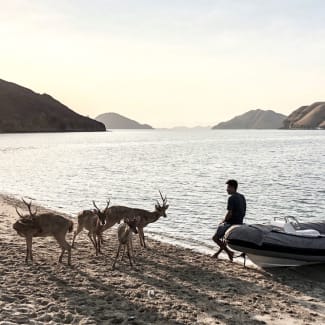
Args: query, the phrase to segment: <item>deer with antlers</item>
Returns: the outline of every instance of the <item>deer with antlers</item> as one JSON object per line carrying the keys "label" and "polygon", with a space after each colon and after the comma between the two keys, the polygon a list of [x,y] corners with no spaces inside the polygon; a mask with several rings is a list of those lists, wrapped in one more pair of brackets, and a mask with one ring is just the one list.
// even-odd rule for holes
{"label": "deer with antlers", "polygon": [[123,251],[122,258],[123,259],[125,248],[127,249],[127,253],[131,267],[133,266],[132,262],[132,258],[134,261],[134,255],[132,241],[132,233],[138,234],[137,227],[137,221],[138,221],[136,217],[131,217],[133,218],[125,218],[123,223],[119,225],[117,231],[119,244],[118,248],[117,253],[112,266],[112,270],[116,269],[115,268],[115,265],[120,253],[122,247],[123,247]]}
{"label": "deer with antlers", "polygon": [[99,227],[97,231],[98,241],[103,244],[103,232],[118,223],[119,224],[122,220],[127,218],[131,218],[134,216],[133,209],[128,207],[122,206],[114,206],[108,207],[108,203],[106,207],[102,212],[94,203],[96,213],[101,221],[101,225]]}
{"label": "deer with antlers", "polygon": [[[96,205],[95,201],[92,202],[96,210],[84,210],[78,214],[78,225],[77,229],[74,233],[74,235],[71,246],[73,247],[77,236],[80,232],[84,229],[88,230],[88,236],[94,247],[96,252],[96,257],[101,252],[100,249],[101,240],[100,233],[101,220],[98,216],[103,214]],[[106,207],[103,212],[105,212],[111,202],[109,200]]]}
{"label": "deer with antlers", "polygon": [[158,204],[155,204],[155,210],[151,212],[151,211],[146,210],[142,209],[136,209],[138,208],[133,209],[134,216],[139,217],[138,219],[137,217],[137,227],[139,235],[140,243],[145,249],[146,247],[145,238],[143,228],[147,226],[149,224],[157,221],[161,216],[166,217],[167,217],[166,212],[169,206],[167,203],[167,196],[163,197],[163,196],[160,191],[159,191],[162,201],[162,205],[160,204],[158,200],[156,200]]}
{"label": "deer with antlers", "polygon": [[157,221],[161,216],[166,217],[166,211],[169,206],[167,203],[167,196],[163,197],[163,196],[159,190],[162,201],[162,206],[158,200],[155,206],[155,210],[151,212],[143,209],[134,208],[123,206],[112,206],[106,209],[102,212],[97,208],[97,213],[103,225],[104,226],[100,226],[98,235],[100,238],[100,242],[102,239],[102,232],[111,227],[115,224],[126,218],[138,217],[137,225],[140,241],[141,246],[146,247],[145,239],[143,229],[145,227],[150,223]]}
{"label": "deer with antlers", "polygon": [[23,198],[23,202],[27,207],[30,214],[24,215],[21,214],[16,207],[16,211],[20,218],[13,225],[13,227],[20,236],[25,237],[27,246],[25,262],[28,263],[28,259],[33,260],[32,249],[32,237],[44,237],[53,236],[56,240],[60,246],[62,250],[59,259],[60,264],[64,254],[67,249],[68,253],[68,265],[71,265],[71,246],[67,243],[66,238],[67,232],[72,232],[73,228],[73,222],[70,220],[62,216],[55,213],[49,212],[45,213],[37,214],[37,209],[33,213],[31,207],[32,201],[28,204]]}

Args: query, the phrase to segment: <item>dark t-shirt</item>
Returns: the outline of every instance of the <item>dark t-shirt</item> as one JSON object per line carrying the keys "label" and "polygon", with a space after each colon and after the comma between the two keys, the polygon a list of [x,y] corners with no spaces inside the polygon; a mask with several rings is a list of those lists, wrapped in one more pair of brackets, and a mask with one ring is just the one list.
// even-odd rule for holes
{"label": "dark t-shirt", "polygon": [[228,199],[227,210],[231,210],[232,211],[232,215],[230,219],[226,221],[228,222],[226,223],[233,224],[242,224],[245,216],[246,210],[246,201],[244,195],[241,194],[237,192],[231,195]]}

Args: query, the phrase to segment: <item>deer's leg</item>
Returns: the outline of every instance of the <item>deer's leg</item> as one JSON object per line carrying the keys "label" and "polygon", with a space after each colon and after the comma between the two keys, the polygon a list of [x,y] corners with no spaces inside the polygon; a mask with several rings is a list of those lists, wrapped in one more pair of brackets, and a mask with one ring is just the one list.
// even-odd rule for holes
{"label": "deer's leg", "polygon": [[105,243],[104,242],[103,236],[103,232],[101,230],[98,234],[98,239],[101,244]]}
{"label": "deer's leg", "polygon": [[128,241],[126,245],[127,247],[127,253],[131,267],[133,267],[132,260],[131,261],[130,246],[130,242]]}
{"label": "deer's leg", "polygon": [[132,257],[133,261],[134,265],[135,263],[135,257],[133,247],[132,237],[130,240],[130,253]]}
{"label": "deer's leg", "polygon": [[140,243],[142,247],[146,248],[144,233],[143,228],[138,228],[138,231],[140,239]]}
{"label": "deer's leg", "polygon": [[112,270],[116,269],[115,268],[115,265],[120,252],[121,246],[123,244],[119,244],[118,250],[112,266]]}
{"label": "deer's leg", "polygon": [[132,256],[134,257],[134,253],[133,246],[132,237],[130,240],[130,247]]}
{"label": "deer's leg", "polygon": [[75,230],[72,242],[71,247],[74,247],[74,243],[77,236],[83,229],[83,226],[82,228],[79,224],[78,227],[76,231]]}
{"label": "deer's leg", "polygon": [[143,247],[142,239],[142,235],[141,234],[142,228],[139,228],[138,226],[138,233],[141,247],[142,246]]}
{"label": "deer's leg", "polygon": [[126,245],[123,245],[123,249],[121,257],[121,262],[124,258],[125,253]]}
{"label": "deer's leg", "polygon": [[92,234],[89,230],[88,235],[88,236],[93,245],[95,249],[97,249],[96,246],[96,242],[93,240],[92,235]]}
{"label": "deer's leg", "polygon": [[100,235],[96,234],[95,235],[97,239],[98,254],[99,253],[101,253],[101,239]]}
{"label": "deer's leg", "polygon": [[26,239],[26,255],[25,262],[28,263],[28,260],[30,256],[30,260],[33,261],[32,250],[32,236],[27,236]]}
{"label": "deer's leg", "polygon": [[98,244],[96,233],[92,233],[93,240],[96,252],[96,256],[98,256],[99,246],[99,242]]}
{"label": "deer's leg", "polygon": [[66,249],[68,252],[68,265],[71,265],[71,247],[67,242],[65,238],[65,235],[67,234],[59,234],[54,236],[60,246],[62,250],[60,255],[59,258],[59,263],[62,263],[62,259]]}

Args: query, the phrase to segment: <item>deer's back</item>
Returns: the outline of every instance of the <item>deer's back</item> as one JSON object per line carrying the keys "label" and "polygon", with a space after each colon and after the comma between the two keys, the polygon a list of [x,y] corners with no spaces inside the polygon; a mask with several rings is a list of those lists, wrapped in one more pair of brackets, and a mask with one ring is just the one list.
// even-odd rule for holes
{"label": "deer's back", "polygon": [[134,209],[129,207],[123,206],[112,206],[108,208],[106,212],[106,221],[107,225],[112,226],[116,223],[118,222],[119,223],[122,219],[127,218],[133,217],[134,215]]}
{"label": "deer's back", "polygon": [[43,237],[52,235],[61,234],[59,233],[66,234],[69,230],[69,228],[72,228],[72,221],[60,215],[52,213],[44,213],[35,216],[35,221],[41,230],[41,233],[34,236],[36,236]]}
{"label": "deer's back", "polygon": [[118,228],[118,238],[120,243],[123,244],[127,244],[127,243],[132,235],[132,233],[130,227],[127,223],[122,223]]}
{"label": "deer's back", "polygon": [[130,217],[134,215],[133,208],[128,207],[124,206],[112,206],[108,208],[106,213],[108,217],[118,217],[122,215],[122,217]]}
{"label": "deer's back", "polygon": [[77,218],[78,218],[78,225],[81,226],[82,226],[89,230],[91,228],[92,228],[98,224],[99,219],[97,215],[94,211],[90,210],[85,210],[80,213],[79,214]]}
{"label": "deer's back", "polygon": [[151,212],[147,210],[141,209],[134,209],[134,215],[135,217],[139,217],[138,220],[138,226],[140,227],[144,227],[149,224],[149,223],[154,222],[159,219],[159,215],[154,211],[155,212]]}

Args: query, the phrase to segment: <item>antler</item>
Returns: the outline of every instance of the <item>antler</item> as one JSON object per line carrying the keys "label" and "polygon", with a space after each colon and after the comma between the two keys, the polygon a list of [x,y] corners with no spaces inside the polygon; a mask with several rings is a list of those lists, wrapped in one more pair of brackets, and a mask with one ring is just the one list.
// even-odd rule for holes
{"label": "antler", "polygon": [[107,202],[107,204],[104,210],[108,209],[110,202],[110,198]]}
{"label": "antler", "polygon": [[94,200],[92,202],[94,206],[97,210],[97,211],[101,211],[100,210],[97,206]]}
{"label": "antler", "polygon": [[[26,206],[27,206],[31,217],[36,216],[37,210],[37,209],[36,207],[34,214],[31,210],[32,199],[30,202],[31,203],[27,203],[23,198],[22,200]],[[18,211],[17,212],[18,214]]]}
{"label": "antler", "polygon": [[16,208],[18,207],[15,208],[18,215],[22,218],[23,218],[23,215],[19,213],[18,209]]}
{"label": "antler", "polygon": [[163,196],[160,190],[159,191],[160,195],[163,202],[163,205],[166,205],[167,201],[167,196],[166,194],[165,199]]}
{"label": "antler", "polygon": [[[94,200],[92,201],[94,206],[97,210],[97,211],[101,211],[100,210],[97,206]],[[108,208],[110,203],[110,198],[107,202],[107,204],[104,210],[104,211]]]}

